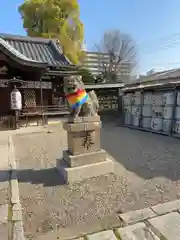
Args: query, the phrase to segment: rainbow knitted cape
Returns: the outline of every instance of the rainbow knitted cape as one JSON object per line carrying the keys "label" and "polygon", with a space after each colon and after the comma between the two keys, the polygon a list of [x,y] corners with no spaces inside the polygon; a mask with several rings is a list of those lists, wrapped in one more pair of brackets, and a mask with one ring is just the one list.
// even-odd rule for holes
{"label": "rainbow knitted cape", "polygon": [[66,97],[70,106],[74,109],[80,106],[85,103],[88,99],[88,95],[84,89],[78,89],[75,93],[67,94]]}

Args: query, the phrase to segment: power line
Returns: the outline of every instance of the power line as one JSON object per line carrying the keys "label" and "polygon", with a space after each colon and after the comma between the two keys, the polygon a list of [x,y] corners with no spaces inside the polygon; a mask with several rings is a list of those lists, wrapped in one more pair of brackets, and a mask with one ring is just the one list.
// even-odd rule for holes
{"label": "power line", "polygon": [[[153,48],[153,43],[155,47],[156,46],[161,45],[164,41],[165,43],[169,42],[173,40],[173,41],[180,38],[180,33],[175,33],[177,34],[173,34],[157,39],[156,41],[144,42],[143,44],[141,43],[136,42],[138,43],[136,44],[142,47],[143,45],[147,46],[147,45],[151,47],[152,46]],[[143,48],[145,49],[148,47]]]}
{"label": "power line", "polygon": [[180,39],[179,37],[178,41],[174,42],[170,42],[156,47],[157,48],[152,49],[154,48],[150,49],[148,49],[148,48],[144,50],[141,50],[142,53],[149,54],[153,53],[155,51],[159,51],[166,50],[176,47],[180,44]]}
{"label": "power line", "polygon": [[152,44],[144,43],[143,45],[147,44],[146,45],[146,47],[142,47],[142,44],[138,44],[137,45],[138,49],[142,50],[140,51],[146,53],[150,53],[154,51],[159,50],[161,47],[161,49],[173,47],[175,44],[175,46],[179,44],[180,42],[180,33],[175,33],[177,34],[168,35],[170,36],[163,37],[159,39],[153,43],[154,42],[149,42]]}
{"label": "power line", "polygon": [[[164,37],[161,38],[155,42],[151,42],[150,47],[146,42],[147,47],[143,48],[139,48],[142,54],[152,54],[155,52],[165,51],[174,48],[178,48],[176,47],[180,46],[180,33],[177,33]],[[170,66],[180,65],[180,62],[178,61],[170,62],[166,63],[157,63],[151,64],[151,68],[157,68],[161,67],[165,68],[169,68]],[[177,67],[179,66],[175,66]]]}
{"label": "power line", "polygon": [[169,41],[168,41],[164,43],[159,44],[155,46],[151,47],[147,48],[149,47],[142,49],[144,48],[140,48],[145,52],[146,51],[151,51],[158,48],[167,46],[171,46],[173,44],[178,44],[180,41],[180,36],[179,38]]}
{"label": "power line", "polygon": [[174,65],[180,65],[180,62],[168,62],[166,63],[153,63],[153,65],[160,66],[171,65],[169,66]]}

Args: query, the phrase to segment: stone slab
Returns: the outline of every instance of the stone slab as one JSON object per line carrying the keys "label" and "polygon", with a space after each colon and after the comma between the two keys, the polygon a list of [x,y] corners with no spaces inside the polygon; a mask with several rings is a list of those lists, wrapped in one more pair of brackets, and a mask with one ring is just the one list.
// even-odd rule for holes
{"label": "stone slab", "polygon": [[81,123],[64,123],[63,126],[64,130],[66,130],[68,132],[76,132],[87,131],[91,131],[95,130],[99,128],[101,128],[101,122],[83,122]]}
{"label": "stone slab", "polygon": [[5,223],[9,222],[8,221],[8,211],[9,209],[8,204],[4,204],[6,205],[1,205],[0,208],[0,224]]}
{"label": "stone slab", "polygon": [[157,218],[149,219],[148,221],[150,224],[152,230],[158,234],[159,232],[160,239],[175,240],[179,240],[180,238],[180,214],[176,212],[174,212],[166,215],[155,217]]}
{"label": "stone slab", "polygon": [[0,151],[1,155],[0,168],[2,170],[7,170],[9,169],[9,165],[8,150],[8,144],[4,145],[0,145]]}
{"label": "stone slab", "polygon": [[73,155],[71,154],[67,151],[63,151],[63,158],[67,163],[69,167],[76,167],[94,163],[101,162],[106,160],[106,155],[107,155],[105,150],[101,150],[94,152],[90,153],[86,153],[77,155]]}
{"label": "stone slab", "polygon": [[[14,150],[14,146],[12,138],[12,135],[8,137],[9,150],[8,154],[9,158],[9,162],[11,169],[16,169],[17,165],[16,167],[15,153]],[[11,179],[13,174],[14,176],[14,173],[11,173]]]}
{"label": "stone slab", "polygon": [[18,222],[14,222],[13,231],[13,239],[11,240],[25,240],[24,234],[22,221],[16,221]]}
{"label": "stone slab", "polygon": [[72,118],[74,117],[69,116],[68,118],[68,122],[71,123],[87,122],[99,122],[100,120],[100,116],[98,115],[95,116],[83,117]]}
{"label": "stone slab", "polygon": [[[10,182],[12,183],[10,183],[11,185],[11,202],[12,204],[16,204],[20,202],[19,195],[19,190],[18,183],[17,179],[13,178],[12,178]],[[15,172],[14,170],[13,172]]]}
{"label": "stone slab", "polygon": [[176,201],[172,201],[165,203],[156,205],[156,206],[151,207],[152,210],[159,215],[161,215],[169,213],[173,211],[177,211],[180,210],[180,200],[174,200]]}
{"label": "stone slab", "polygon": [[[84,222],[80,223],[80,224],[65,228],[61,228],[56,231],[52,232],[48,232],[48,233],[40,235],[37,239],[38,240],[44,240],[55,239],[68,240],[72,239],[75,240],[80,239],[77,237],[79,237],[92,234],[92,233],[104,231],[106,229],[118,228],[118,227],[122,226],[122,224],[119,219],[117,215],[109,215],[102,219],[94,220],[94,219],[88,222]],[[81,239],[87,240],[85,237]]]}
{"label": "stone slab", "polygon": [[156,235],[143,223],[138,223],[133,225],[132,225],[122,228],[117,229],[117,232],[120,237],[121,240],[160,240],[160,238]]}
{"label": "stone slab", "polygon": [[21,210],[15,210],[14,212],[13,210],[12,217],[12,221],[22,221],[22,214]]}
{"label": "stone slab", "polygon": [[113,231],[112,230],[108,230],[106,231],[105,231],[97,233],[91,235],[87,235],[86,238],[88,240],[117,240],[117,239]]}
{"label": "stone slab", "polygon": [[6,146],[8,141],[8,131],[1,131],[0,142],[0,146]]}
{"label": "stone slab", "polygon": [[107,158],[106,161],[101,162],[82,166],[75,167],[73,168],[69,168],[67,164],[63,159],[57,160],[57,161],[56,165],[57,169],[64,179],[66,183],[80,182],[81,181],[92,177],[96,177],[102,175],[115,172],[114,171],[114,162],[111,160]]}
{"label": "stone slab", "polygon": [[5,240],[9,240],[8,233],[8,224],[7,223],[5,224],[0,224],[0,239]]}
{"label": "stone slab", "polygon": [[68,150],[72,155],[76,155],[84,153],[99,151],[101,149],[100,142],[100,128],[97,129],[92,131],[85,131],[70,133],[68,131],[67,138],[68,146]]}
{"label": "stone slab", "polygon": [[135,210],[137,211],[132,211],[122,214],[119,215],[120,219],[121,219],[127,224],[137,223],[137,222],[145,220],[156,216],[156,214],[149,208],[144,208],[146,209]]}
{"label": "stone slab", "polygon": [[21,211],[22,207],[20,203],[17,203],[13,205],[12,210],[13,211]]}
{"label": "stone slab", "polygon": [[[0,189],[0,205],[1,205],[5,204],[9,202],[10,190],[7,184],[7,188]],[[1,182],[0,184],[1,186]]]}

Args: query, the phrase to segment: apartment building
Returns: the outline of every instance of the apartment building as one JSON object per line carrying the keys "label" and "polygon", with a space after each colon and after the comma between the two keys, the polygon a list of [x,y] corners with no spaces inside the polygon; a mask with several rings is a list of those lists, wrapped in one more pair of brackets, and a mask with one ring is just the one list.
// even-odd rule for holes
{"label": "apartment building", "polygon": [[[107,66],[108,62],[109,64],[110,59],[109,55],[105,53],[93,52],[86,51],[86,56],[83,64],[86,69],[90,70],[90,71],[94,76],[98,76],[99,75],[103,72],[105,64]],[[120,81],[120,82],[129,80],[131,75],[130,72],[130,67],[129,63],[120,63],[118,66],[118,79],[116,80]]]}

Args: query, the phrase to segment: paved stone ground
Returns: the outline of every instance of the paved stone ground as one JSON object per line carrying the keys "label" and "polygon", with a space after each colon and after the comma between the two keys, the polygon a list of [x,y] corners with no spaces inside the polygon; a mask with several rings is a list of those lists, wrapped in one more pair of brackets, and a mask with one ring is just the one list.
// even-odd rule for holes
{"label": "paved stone ground", "polygon": [[[0,136],[0,154],[1,158],[0,165],[0,239],[5,240],[24,240],[23,226],[22,223],[21,205],[19,201],[19,193],[18,184],[16,176],[16,171],[14,171],[16,168],[16,164],[15,159],[13,155],[14,151],[11,137],[12,134],[16,134],[24,132],[24,130],[20,130],[16,131],[1,131]],[[30,128],[25,130],[27,132],[31,132],[34,130]],[[37,131],[43,131],[40,127]]]}
{"label": "paved stone ground", "polygon": [[[128,205],[128,209],[123,207],[122,206],[121,211],[134,210],[138,208],[145,207],[149,204],[154,206],[160,202],[164,202],[178,198],[180,198],[180,163],[179,158],[180,152],[179,143],[179,139],[172,138],[147,132],[139,131],[121,127],[115,127],[113,123],[104,124],[104,131],[102,131],[102,145],[108,152],[118,162],[120,167],[116,169],[116,174],[126,176],[128,186],[132,185],[135,192],[130,193],[132,201]],[[109,139],[112,139],[112,144],[109,144]],[[137,201],[140,204],[133,204]]]}
{"label": "paved stone ground", "polygon": [[8,151],[8,136],[6,135],[1,134],[0,137],[0,154],[1,158],[0,165],[0,239],[7,240],[8,240],[9,235],[10,223],[8,214],[9,210],[10,202],[10,186],[9,182],[10,178],[9,166]]}
{"label": "paved stone ground", "polygon": [[[117,239],[126,240],[159,240],[163,239],[168,240],[179,240],[180,236],[180,215],[178,211],[176,212],[172,212],[168,214],[160,216],[157,215],[152,218],[146,217],[145,221],[136,222],[135,224],[130,225],[123,228],[116,228],[95,233],[86,235],[79,238],[76,238],[76,240],[119,240]],[[136,211],[135,214],[134,212],[130,214],[134,214],[136,215]],[[141,210],[142,214],[144,210]],[[152,213],[153,215],[153,210]]]}
{"label": "paved stone ground", "polygon": [[112,215],[117,216],[117,212],[124,212],[143,208],[167,201],[176,199],[180,197],[180,167],[179,156],[180,152],[178,139],[118,127],[114,124],[110,123],[104,123],[102,130],[102,145],[117,161],[117,165],[115,174],[90,179],[81,183],[65,186],[62,181],[55,168],[55,160],[61,156],[61,152],[66,146],[66,135],[60,126],[52,127],[52,132],[36,133],[30,134],[14,135],[13,140],[15,146],[17,163],[20,170],[18,174],[19,178],[20,197],[24,213],[24,228],[27,239],[35,239],[43,233],[44,240],[48,231],[55,231],[60,228],[71,227],[75,225],[103,219],[107,216]]}
{"label": "paved stone ground", "polygon": [[[119,215],[119,218],[123,220],[123,222],[126,226],[118,228],[107,229],[103,231],[98,232],[85,235],[80,238],[75,238],[81,240],[115,240],[119,239],[124,240],[162,240],[160,239],[169,240],[180,240],[180,213],[179,215],[180,207],[180,200],[175,200],[177,201],[173,201],[166,203],[157,205],[153,207],[134,211],[125,213]],[[60,234],[59,232],[60,239],[62,239]]]}
{"label": "paved stone ground", "polygon": [[54,233],[52,232],[45,235],[41,235],[37,240],[59,239],[64,240],[119,240],[163,240],[179,240],[180,236],[180,200],[175,200],[148,208],[142,209],[121,214],[116,218],[109,218],[103,221],[90,223],[86,225],[82,225],[77,228],[62,229]]}

